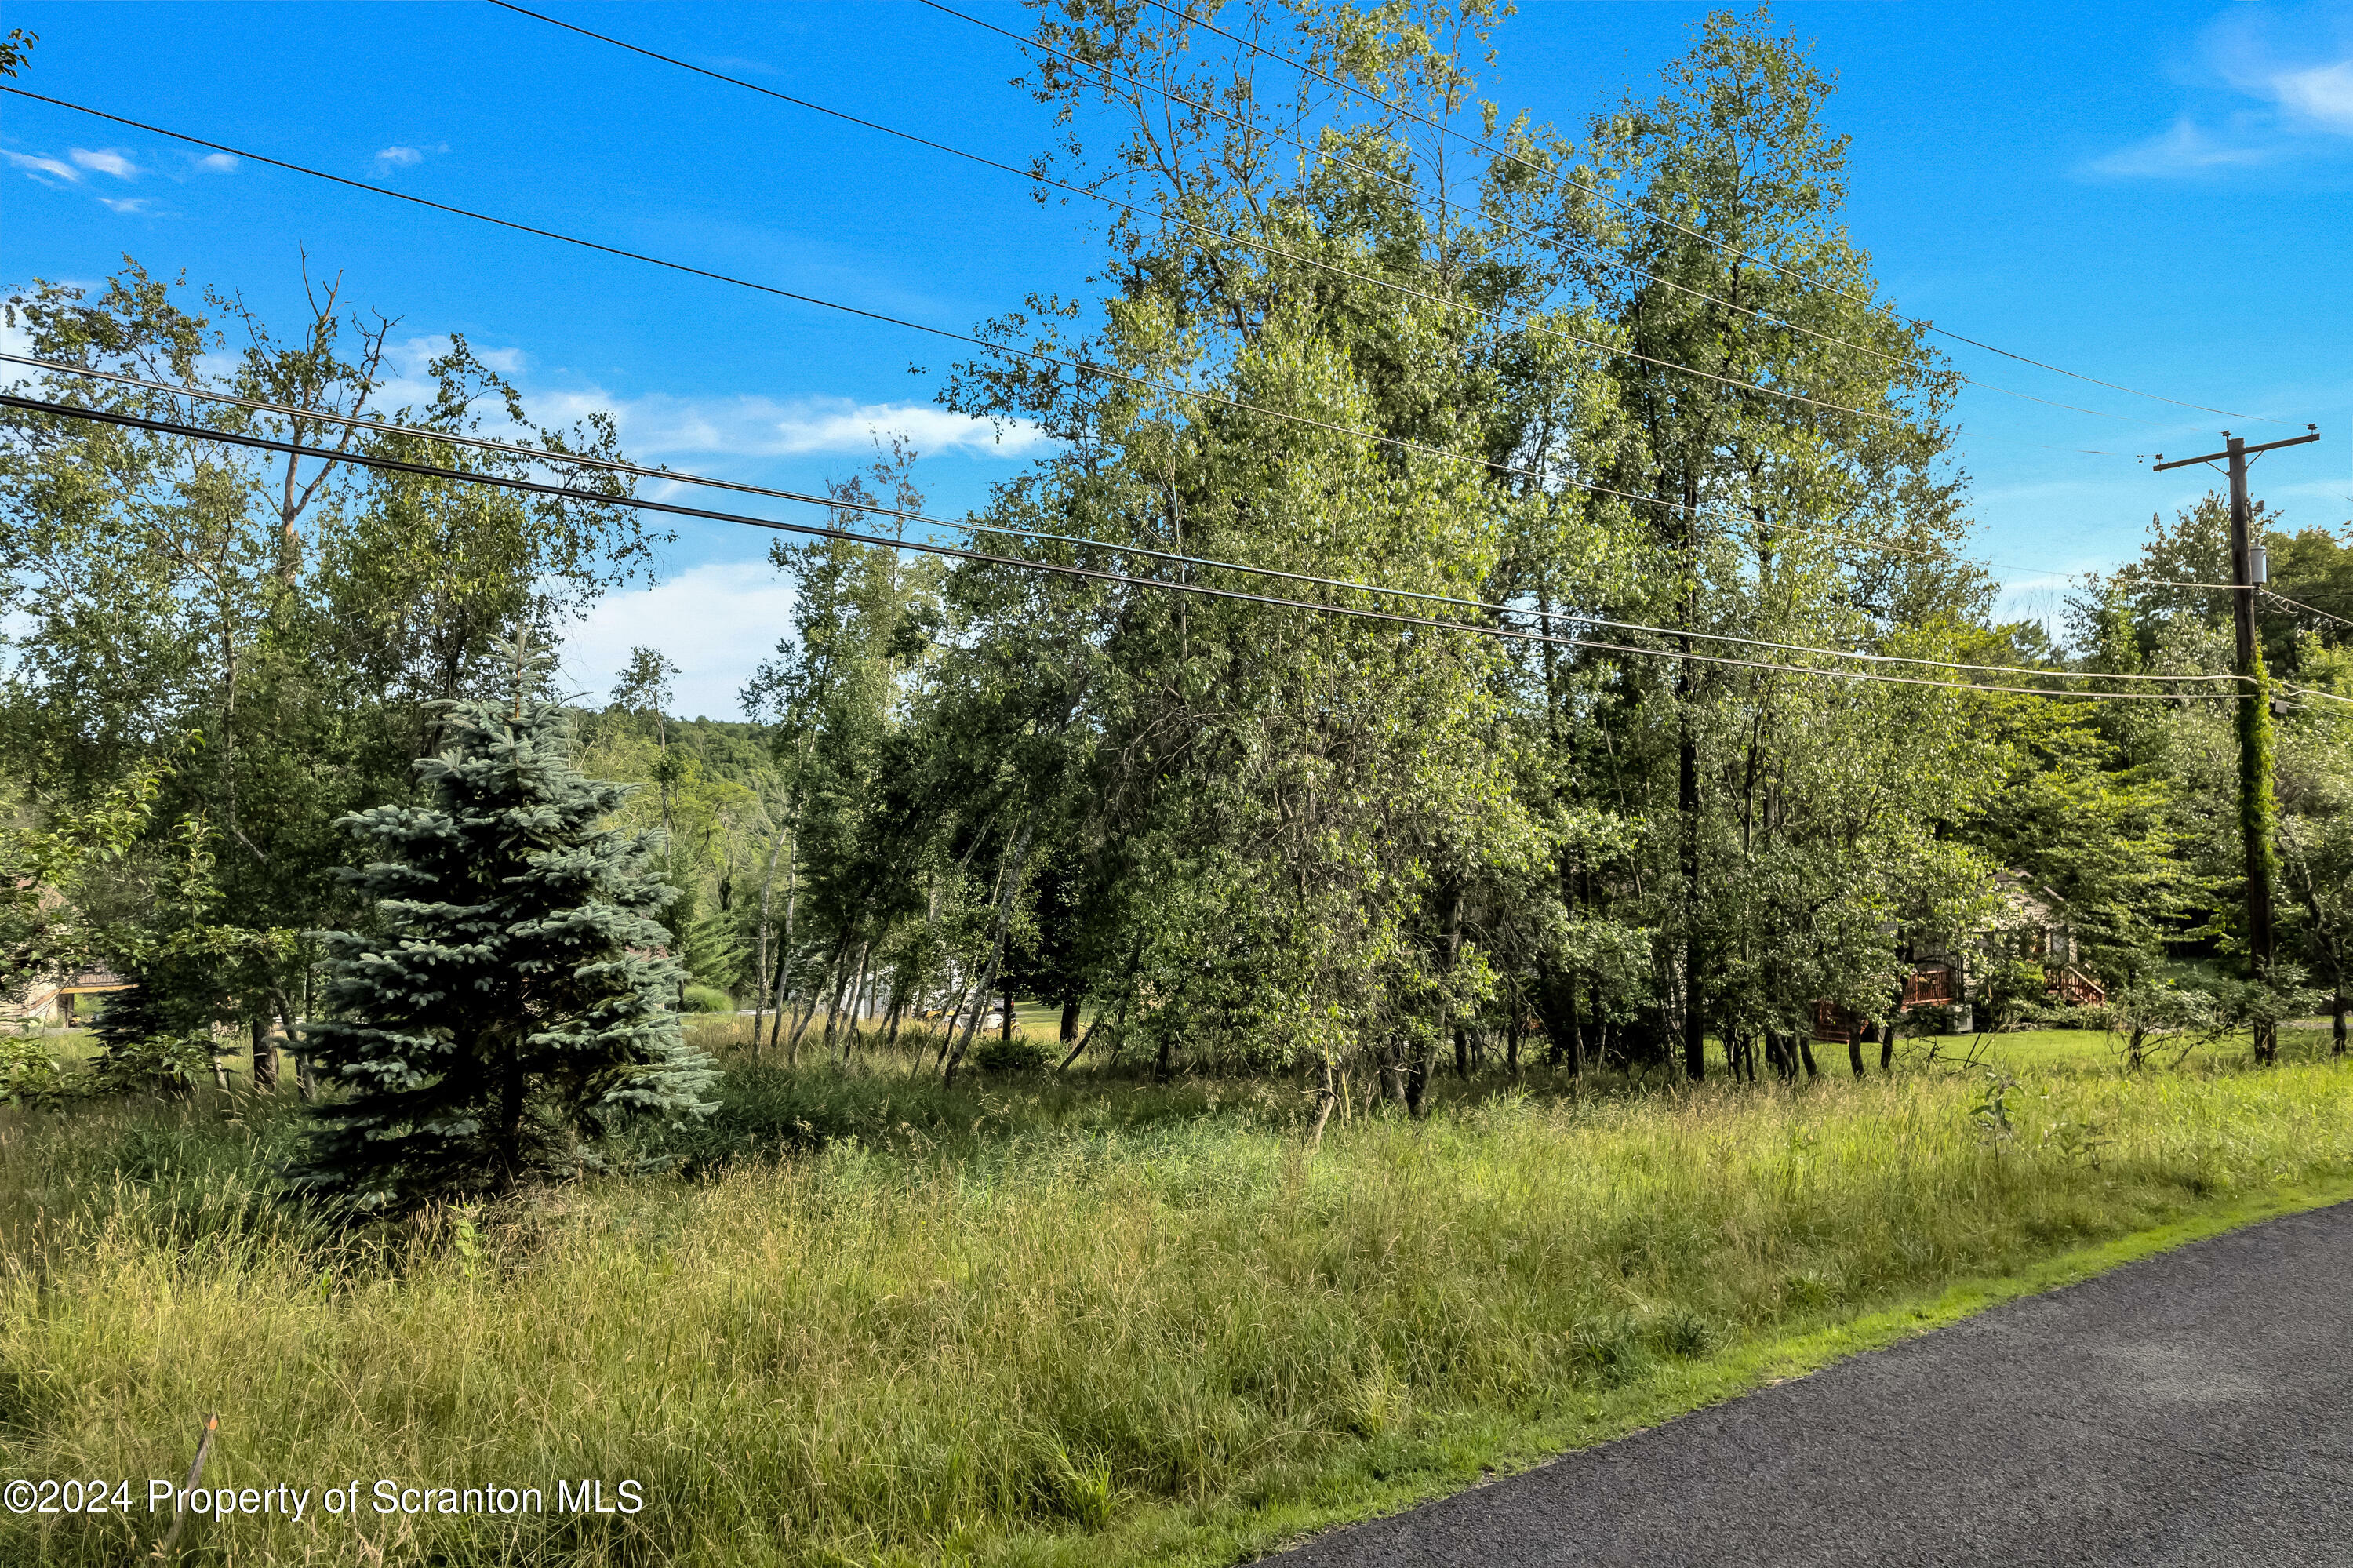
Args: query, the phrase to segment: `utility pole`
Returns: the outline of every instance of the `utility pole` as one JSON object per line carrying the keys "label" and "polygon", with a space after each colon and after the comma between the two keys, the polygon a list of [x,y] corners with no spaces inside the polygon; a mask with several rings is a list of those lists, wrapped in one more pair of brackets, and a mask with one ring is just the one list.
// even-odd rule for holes
{"label": "utility pole", "polygon": [[[2248,954],[2251,977],[2266,981],[2272,971],[2274,944],[2273,901],[2276,863],[2269,683],[2255,630],[2255,594],[2267,573],[2257,573],[2247,474],[2250,458],[2265,451],[2319,440],[2316,426],[2308,425],[2306,435],[2253,446],[2226,430],[2224,451],[2154,464],[2152,472],[2226,459],[2230,488],[2230,543],[2238,694],[2240,814],[2244,869]],[[2253,1056],[2261,1063],[2277,1060],[2276,1026],[2258,1020],[2253,1028]]]}

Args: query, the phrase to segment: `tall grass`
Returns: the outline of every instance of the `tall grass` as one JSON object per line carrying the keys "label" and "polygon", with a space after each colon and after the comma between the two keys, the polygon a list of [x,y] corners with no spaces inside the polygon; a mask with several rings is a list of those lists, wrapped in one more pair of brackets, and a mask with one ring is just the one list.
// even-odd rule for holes
{"label": "tall grass", "polygon": [[[540,1486],[553,1507],[557,1479],[638,1480],[649,1503],[637,1516],[476,1518],[241,1519],[195,1528],[194,1562],[759,1564],[1116,1561],[1178,1552],[1255,1507],[1345,1505],[1351,1489],[1480,1428],[1539,1422],[1697,1359],[2265,1188],[2353,1174],[2353,1076],[2313,1064],[2140,1076],[2031,1069],[1989,1102],[1993,1079],[1929,1075],[1695,1093],[1460,1094],[1421,1127],[1361,1113],[1304,1147],[1298,1097],[1279,1085],[1001,1082],[952,1094],[892,1072],[737,1068],[720,1131],[683,1151],[698,1176],[596,1177],[537,1200],[364,1236],[335,1234],[264,1192],[285,1118],[127,1111],[0,1119],[0,1475],[149,1478],[184,1470],[202,1412],[223,1414],[206,1484]],[[91,1564],[121,1561],[163,1521],[0,1520],[0,1558]]]}

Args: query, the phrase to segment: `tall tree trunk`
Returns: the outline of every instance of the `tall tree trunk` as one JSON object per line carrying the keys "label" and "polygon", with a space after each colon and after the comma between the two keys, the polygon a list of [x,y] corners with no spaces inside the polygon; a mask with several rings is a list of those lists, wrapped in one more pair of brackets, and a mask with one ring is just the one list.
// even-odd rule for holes
{"label": "tall tree trunk", "polygon": [[753,1041],[755,1060],[761,1054],[765,1012],[769,1004],[771,992],[770,946],[773,876],[785,842],[785,834],[780,830],[771,833],[771,845],[762,876],[755,947],[755,1006],[754,1011]]}
{"label": "tall tree trunk", "polygon": [[830,1054],[839,1022],[844,994],[852,978],[850,967],[848,962],[850,946],[856,939],[855,923],[842,933],[832,968],[830,987],[826,1001],[826,1013],[822,1042],[824,1048]]}
{"label": "tall tree trunk", "polygon": [[989,997],[995,992],[1006,946],[1011,904],[1017,899],[1032,829],[1026,820],[1018,832],[1010,851],[997,902],[990,956],[985,979],[978,989],[971,1018],[943,1066],[943,1084],[950,1084],[977,1029]]}
{"label": "tall tree trunk", "polygon": [[[1417,1033],[1410,1043],[1406,1075],[1406,1103],[1409,1118],[1419,1120],[1426,1115],[1433,1043],[1426,1034]],[[1458,959],[1461,938],[1463,895],[1460,882],[1450,877],[1442,973],[1451,980]],[[1459,1076],[1468,1077],[1468,1047],[1459,1022],[1453,1018],[1451,999],[1439,1021],[1440,1027],[1451,1033]]]}
{"label": "tall tree trunk", "polygon": [[1850,1063],[1854,1076],[1860,1080],[1867,1075],[1862,1047],[1864,1033],[1863,1025],[1857,1023],[1852,1030],[1849,1043]]}
{"label": "tall tree trunk", "polygon": [[1318,1107],[1306,1144],[1312,1151],[1320,1145],[1320,1138],[1337,1099],[1332,1057],[1327,1048],[1323,1055],[1318,1093]]}
{"label": "tall tree trunk", "polygon": [[1058,1073],[1066,1072],[1085,1051],[1102,1021],[1102,1015],[1100,1012],[1089,1022],[1083,1033],[1078,1038],[1057,1068]]}
{"label": "tall tree trunk", "polygon": [[284,987],[273,985],[271,998],[288,1049],[294,1054],[296,1083],[301,1098],[307,1103],[315,1100],[317,1092],[316,1072],[309,1054],[302,1044],[295,1020],[295,1011]]}
{"label": "tall tree trunk", "polygon": [[782,1034],[792,965],[797,895],[797,852],[788,850],[786,901],[777,948],[776,972],[775,985],[773,1034]]}
{"label": "tall tree trunk", "polygon": [[1683,621],[1676,688],[1681,720],[1678,752],[1678,800],[1681,821],[1680,868],[1683,883],[1684,928],[1683,1040],[1685,1073],[1689,1079],[1700,1082],[1705,1075],[1704,957],[1701,938],[1700,801],[1697,749],[1693,714],[1698,683],[1691,633],[1698,619],[1698,508],[1700,501],[1696,474],[1686,471],[1681,478],[1684,546],[1689,577],[1683,607]]}
{"label": "tall tree trunk", "polygon": [[1067,1045],[1078,1035],[1082,1001],[1077,993],[1064,999],[1060,1018],[1058,1043]]}
{"label": "tall tree trunk", "polygon": [[797,1048],[806,1031],[828,992],[836,988],[841,955],[838,952],[818,985],[810,991],[806,1007],[796,1022],[786,1047],[786,1065],[797,1065]]}
{"label": "tall tree trunk", "polygon": [[[785,1042],[785,1059],[786,1067],[797,1066],[798,1047],[806,1031],[815,1016],[821,998],[822,985],[830,981],[828,976],[828,982],[813,989],[804,998],[801,1005],[794,1011],[792,1025],[788,1038]],[[781,1004],[777,1018],[780,1033],[785,1015]]]}
{"label": "tall tree trunk", "polygon": [[1804,1070],[1809,1080],[1819,1075],[1820,1071],[1811,1049],[1810,1030],[1799,1032],[1797,1037],[1799,1051]]}
{"label": "tall tree trunk", "polygon": [[943,1070],[962,1021],[964,1004],[969,993],[971,979],[967,976],[961,980],[948,1005],[940,1011],[941,1031],[938,1051],[934,1063],[934,1070]]}
{"label": "tall tree trunk", "polygon": [[254,1088],[259,1092],[273,1092],[279,1080],[279,1054],[277,1044],[269,1037],[267,1015],[257,1013],[250,1022],[252,1069]]}
{"label": "tall tree trunk", "polygon": [[1402,1107],[1405,1103],[1401,1051],[1393,1032],[1383,1035],[1375,1051],[1376,1086],[1380,1098]]}
{"label": "tall tree trunk", "polygon": [[866,1009],[866,1001],[871,983],[870,964],[872,946],[871,938],[860,941],[858,961],[850,972],[854,978],[846,1012],[846,1025],[842,1039],[842,1061],[847,1065],[852,1049],[860,1036]]}
{"label": "tall tree trunk", "polygon": [[1546,1065],[1556,1069],[1574,1061],[1581,1062],[1583,1019],[1578,1001],[1578,982],[1572,973],[1562,987],[1563,1000],[1561,1027],[1556,1026],[1552,1013],[1547,1012],[1545,1020],[1547,1035]]}
{"label": "tall tree trunk", "polygon": [[1703,947],[1699,928],[1701,889],[1699,846],[1699,796],[1697,776],[1697,747],[1686,715],[1679,748],[1679,800],[1682,818],[1681,867],[1683,882],[1685,932],[1683,960],[1683,1042],[1685,1074],[1693,1082],[1704,1079],[1704,1001],[1703,984]]}
{"label": "tall tree trunk", "polygon": [[[1124,1047],[1124,1026],[1133,997],[1134,972],[1141,955],[1142,938],[1138,937],[1132,945],[1129,958],[1121,973],[1124,985],[1118,1012],[1113,1022],[1112,1062],[1115,1063],[1119,1053]],[[1103,1020],[1100,1007],[1074,1047],[1064,1059],[1058,1071],[1066,1071],[1084,1051]]]}

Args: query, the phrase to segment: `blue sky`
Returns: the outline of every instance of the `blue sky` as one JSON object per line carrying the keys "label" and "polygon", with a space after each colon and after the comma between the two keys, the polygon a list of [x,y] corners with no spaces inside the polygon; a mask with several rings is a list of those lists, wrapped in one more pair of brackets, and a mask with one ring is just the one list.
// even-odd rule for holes
{"label": "blue sky", "polygon": [[[1993,384],[2129,418],[2076,416],[1973,388],[1961,404],[1980,555],[2006,566],[2020,612],[2050,610],[2064,585],[2036,574],[2108,565],[2133,550],[2152,511],[2186,503],[2211,476],[2051,448],[2183,454],[2215,445],[2220,426],[2268,436],[2318,420],[2327,439],[2259,464],[2257,491],[2299,524],[2353,519],[2353,4],[1898,5],[1843,0],[1777,6],[1841,82],[1831,123],[1853,136],[1850,225],[1899,307],[1988,343],[2136,388],[2292,421],[2287,429],[2172,408],[1949,344],[1958,367]],[[8,5],[0,24],[42,35],[25,87],[360,178],[959,330],[1042,290],[1082,291],[1092,252],[1090,213],[1032,204],[1020,184],[479,5]],[[247,163],[222,168],[166,140],[16,99],[0,108],[0,284],[101,278],[124,253],[291,318],[305,250],[314,272],[342,272],[345,300],[401,318],[395,336],[412,366],[451,331],[498,355],[543,415],[614,408],[632,456],[760,482],[809,487],[860,466],[872,426],[912,431],[936,508],[961,509],[1035,452],[931,406],[945,344],[435,214]],[[811,99],[1018,163],[1040,143],[1045,117],[1008,79],[1021,68],[1006,42],[912,3],[558,6],[565,17]],[[609,600],[575,639],[566,667],[582,687],[600,691],[630,642],[654,642],[681,662],[683,710],[722,715],[788,608],[754,536],[687,529],[654,587]],[[1483,95],[1571,128],[1681,50],[1697,5],[1535,0],[1504,27]],[[1002,0],[959,5],[1015,29],[1026,14]]]}

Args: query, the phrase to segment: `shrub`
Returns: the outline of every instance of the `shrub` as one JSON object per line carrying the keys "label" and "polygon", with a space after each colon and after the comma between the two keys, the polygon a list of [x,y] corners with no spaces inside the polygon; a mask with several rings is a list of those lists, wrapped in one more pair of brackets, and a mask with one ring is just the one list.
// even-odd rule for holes
{"label": "shrub", "polygon": [[2083,1030],[2115,1032],[2118,1016],[2105,1004],[2077,1005],[2059,1004],[2034,1010],[2028,1017],[2032,1026],[2060,1030]]}
{"label": "shrub", "polygon": [[975,1065],[982,1071],[1000,1073],[1021,1073],[1041,1071],[1050,1064],[1045,1048],[1032,1042],[1026,1035],[1017,1034],[1010,1039],[994,1037],[979,1046],[974,1056]]}
{"label": "shrub", "polygon": [[734,1011],[734,1001],[724,992],[705,984],[691,983],[684,988],[681,1007],[684,1012],[701,1013],[731,1012]]}
{"label": "shrub", "polygon": [[216,1044],[208,1031],[159,1033],[141,1039],[115,1042],[91,1065],[91,1087],[102,1093],[158,1092],[184,1096],[214,1072]]}
{"label": "shrub", "polygon": [[1944,1004],[1924,1003],[1914,1007],[1905,1018],[1905,1025],[1909,1033],[1916,1036],[1943,1035],[1952,1032],[1953,1010]]}
{"label": "shrub", "polygon": [[63,1073],[60,1064],[49,1055],[38,1037],[27,1035],[0,1036],[0,1104],[28,1105],[48,1103],[59,1096],[63,1087]]}

